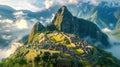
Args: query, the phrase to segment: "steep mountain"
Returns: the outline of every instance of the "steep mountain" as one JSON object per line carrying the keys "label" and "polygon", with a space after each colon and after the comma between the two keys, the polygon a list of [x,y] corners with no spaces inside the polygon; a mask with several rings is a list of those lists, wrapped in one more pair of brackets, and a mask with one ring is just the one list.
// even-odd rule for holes
{"label": "steep mountain", "polygon": [[56,27],[59,31],[63,31],[67,33],[75,34],[82,38],[89,36],[89,37],[93,38],[95,42],[99,41],[106,46],[110,45],[109,44],[107,35],[101,32],[101,31],[97,26],[97,25],[93,23],[82,19],[78,19],[78,18],[73,16],[64,5],[61,9],[59,9],[55,16],[55,17],[52,22]]}
{"label": "steep mountain", "polygon": [[35,37],[35,34],[43,31],[44,30],[44,26],[39,22],[37,22],[32,29],[29,35],[28,42],[29,43],[32,39],[34,35]]}
{"label": "steep mountain", "polygon": [[[104,67],[102,66],[109,67],[119,67],[120,65],[120,61],[115,58],[109,53],[106,52],[99,48],[94,46],[87,43],[87,41],[82,39],[81,37],[88,35],[93,36],[91,35],[93,34],[95,35],[96,30],[99,31],[100,31],[98,27],[94,24],[88,21],[82,20],[84,19],[79,19],[75,17],[74,18],[70,12],[69,12],[65,6],[64,6],[60,8],[56,14],[56,15],[52,23],[49,25],[45,27],[40,23],[38,22],[35,24],[31,31],[28,39],[28,43],[25,44],[17,49],[14,53],[15,54],[9,55],[11,56],[7,58],[2,60],[2,62],[0,62],[0,67]],[[81,35],[81,34],[86,32],[89,31],[90,33],[88,34],[88,33]],[[90,31],[85,28],[90,28]],[[87,31],[85,31],[86,29]]]}
{"label": "steep mountain", "polygon": [[120,65],[120,61],[115,58],[109,53],[108,53],[97,47],[95,47],[89,44],[84,40],[73,34],[70,34],[58,31],[52,31],[46,30],[48,31],[39,32],[34,35],[32,39],[33,39],[31,43],[27,44],[26,44],[23,46],[18,48],[14,54],[13,54],[9,57],[3,60],[2,61],[0,64],[1,67],[40,67],[59,67],[87,67],[85,66],[94,67],[98,66],[113,67],[119,67]]}
{"label": "steep mountain", "polygon": [[33,37],[38,33],[43,32],[48,30],[51,31],[56,30],[56,27],[52,24],[51,24],[46,27],[45,27],[39,22],[37,22],[32,29],[28,37],[27,43],[31,43],[33,41]]}

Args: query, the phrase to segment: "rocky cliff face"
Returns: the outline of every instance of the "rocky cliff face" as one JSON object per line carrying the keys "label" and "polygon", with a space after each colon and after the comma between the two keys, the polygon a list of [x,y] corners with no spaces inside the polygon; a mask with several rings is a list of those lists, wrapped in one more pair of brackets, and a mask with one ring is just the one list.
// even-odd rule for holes
{"label": "rocky cliff face", "polygon": [[68,11],[67,7],[63,6],[58,10],[58,11],[55,16],[54,20],[52,22],[56,27],[59,31],[63,31],[67,33],[70,33],[78,35],[78,36],[83,38],[89,36],[97,41],[99,41],[103,44],[107,46],[108,44],[109,46],[108,38],[106,34],[102,33],[100,29],[93,23],[92,22],[77,18],[77,17],[72,16],[72,14]]}
{"label": "rocky cliff face", "polygon": [[92,44],[95,42],[101,42],[103,46],[104,45],[106,47],[110,45],[108,41],[108,38],[106,34],[102,33],[102,32],[97,26],[97,25],[89,21],[83,20],[85,19],[80,19],[76,17],[72,16],[72,15],[68,10],[66,6],[62,6],[58,11],[55,16],[52,22],[49,26],[45,27],[40,24],[41,23],[36,23],[31,32],[29,37],[28,42],[30,42],[34,33],[42,31],[43,29],[46,30],[52,31],[55,30],[62,31],[66,33],[75,34],[79,36],[81,38],[90,37],[91,39],[89,40],[94,40],[94,42]]}
{"label": "rocky cliff face", "polygon": [[32,39],[34,35],[35,37],[35,33],[36,34],[43,31],[45,28],[40,22],[37,22],[32,29],[29,35],[28,42],[29,43]]}

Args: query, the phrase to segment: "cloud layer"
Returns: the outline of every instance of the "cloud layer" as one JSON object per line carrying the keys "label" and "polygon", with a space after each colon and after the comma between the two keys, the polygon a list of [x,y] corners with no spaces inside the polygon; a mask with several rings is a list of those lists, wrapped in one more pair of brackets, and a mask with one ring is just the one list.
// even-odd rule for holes
{"label": "cloud layer", "polygon": [[0,4],[3,5],[7,5],[14,8],[14,9],[19,10],[24,9],[22,10],[26,9],[24,10],[30,10],[35,12],[38,11],[42,11],[42,10],[50,8],[51,6],[60,5],[74,4],[78,4],[82,2],[89,2],[90,4],[97,5],[102,1],[113,2],[117,2],[115,3],[120,2],[119,0],[0,0]]}
{"label": "cloud layer", "polygon": [[42,8],[40,8],[34,5],[33,2],[36,0],[0,0],[0,5],[7,5],[17,10],[27,10],[36,11],[40,11],[44,9]]}
{"label": "cloud layer", "polygon": [[14,53],[15,50],[19,47],[23,45],[24,44],[16,43],[11,43],[13,44],[9,47],[5,49],[0,49],[1,54],[0,55],[0,61],[4,58],[8,57],[9,55],[10,57],[10,54]]}

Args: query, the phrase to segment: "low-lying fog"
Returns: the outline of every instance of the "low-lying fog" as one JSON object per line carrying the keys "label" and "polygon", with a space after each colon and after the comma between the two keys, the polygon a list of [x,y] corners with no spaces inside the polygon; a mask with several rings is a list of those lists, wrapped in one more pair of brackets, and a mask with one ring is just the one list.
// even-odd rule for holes
{"label": "low-lying fog", "polygon": [[107,49],[105,49],[105,51],[113,53],[112,54],[112,55],[119,59],[120,59],[120,40],[115,39],[112,35],[108,35],[109,37],[109,41],[112,45],[111,48]]}

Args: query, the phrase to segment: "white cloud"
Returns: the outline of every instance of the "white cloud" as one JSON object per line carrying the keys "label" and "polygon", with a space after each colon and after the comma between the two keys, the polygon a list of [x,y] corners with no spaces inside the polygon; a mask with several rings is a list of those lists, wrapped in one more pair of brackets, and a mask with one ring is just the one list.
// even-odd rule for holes
{"label": "white cloud", "polygon": [[2,58],[8,58],[6,57],[10,56],[10,54],[14,53],[15,50],[19,47],[23,45],[24,44],[17,43],[13,43],[9,48],[1,49],[0,50],[0,60],[4,59]]}
{"label": "white cloud", "polygon": [[10,32],[9,28],[8,30],[3,30],[6,32]]}
{"label": "white cloud", "polygon": [[46,0],[44,4],[45,4],[45,8],[47,9],[51,7],[52,5],[53,7],[53,2],[55,1],[52,0]]}
{"label": "white cloud", "polygon": [[89,2],[89,3],[97,6],[101,1],[102,0],[82,0],[82,2]]}
{"label": "white cloud", "polygon": [[44,4],[46,9],[47,9],[53,6],[58,5],[63,5],[74,4],[78,4],[79,2],[79,0],[45,0]]}
{"label": "white cloud", "polygon": [[24,9],[34,11],[34,12],[43,10],[43,8],[40,8],[34,5],[32,2],[36,0],[0,0],[0,4],[3,5],[7,5],[14,8],[14,9],[19,10],[23,10]]}
{"label": "white cloud", "polygon": [[[23,19],[25,18],[21,16],[21,17],[16,19],[16,21],[13,21],[9,19],[6,19],[0,20],[1,27],[0,27],[3,31],[4,32],[8,33],[9,31],[9,33],[16,30],[18,31],[21,30],[26,30],[24,29],[29,30],[32,28],[34,23],[38,21],[39,20],[33,19],[35,18],[31,19],[27,20],[28,19]],[[17,15],[21,14],[23,13],[19,13]]]}
{"label": "white cloud", "polygon": [[56,2],[61,5],[64,5],[68,3],[70,1],[68,0],[57,0]]}
{"label": "white cloud", "polygon": [[25,18],[27,17],[27,13],[22,12],[24,11],[18,11],[20,12],[16,12],[12,14],[14,15],[16,19],[20,19]]}
{"label": "white cloud", "polygon": [[[14,29],[18,28],[19,30],[28,29],[28,22],[27,24],[28,21],[22,18],[20,19],[19,19],[14,22],[11,20],[10,19],[0,20],[0,24],[1,23],[6,25],[2,26],[2,28],[7,28],[12,29],[10,28]],[[6,30],[6,32],[10,32],[10,30]]]}
{"label": "white cloud", "polygon": [[2,15],[0,15],[0,18],[2,18]]}
{"label": "white cloud", "polygon": [[111,32],[111,30],[107,28],[102,29],[103,32]]}
{"label": "white cloud", "polygon": [[78,0],[69,0],[69,3],[72,3],[77,4],[78,2]]}
{"label": "white cloud", "polygon": [[90,0],[90,3],[94,5],[98,5],[99,3],[99,1],[97,0]]}
{"label": "white cloud", "polygon": [[72,4],[76,4],[79,3],[79,0],[57,0],[57,2],[56,0],[57,4],[64,5]]}
{"label": "white cloud", "polygon": [[5,23],[12,24],[14,22],[12,20],[8,19],[2,19],[4,20],[0,20],[0,23]]}
{"label": "white cloud", "polygon": [[2,19],[4,20],[0,20],[1,26],[3,23],[3,27],[2,25],[1,28],[5,28],[12,27],[14,24],[12,20],[8,19]]}
{"label": "white cloud", "polygon": [[27,29],[28,28],[28,24],[26,20],[22,19],[16,21],[15,26],[19,29]]}
{"label": "white cloud", "polygon": [[[12,30],[15,30],[13,31],[18,30],[18,31],[21,30],[28,30],[28,31],[34,26],[32,25],[38,21],[39,20],[33,19],[35,18],[27,20],[23,18],[21,18],[19,19],[14,22]],[[14,28],[16,29],[13,29]]]}
{"label": "white cloud", "polygon": [[23,9],[24,11],[24,9],[34,11],[34,12],[39,11],[45,10],[46,7],[47,9],[51,7],[51,6],[60,5],[76,4],[82,2],[89,2],[91,4],[98,5],[101,1],[114,2],[119,2],[120,4],[120,1],[118,0],[0,0],[0,4],[3,5],[7,5],[14,8],[14,9],[19,10]]}
{"label": "white cloud", "polygon": [[40,17],[40,20],[44,20],[45,18],[44,17]]}
{"label": "white cloud", "polygon": [[14,13],[15,17],[17,15],[23,15],[25,14],[21,11],[20,12],[16,12]]}
{"label": "white cloud", "polygon": [[13,36],[7,35],[2,35],[2,38],[6,40],[8,40]]}

